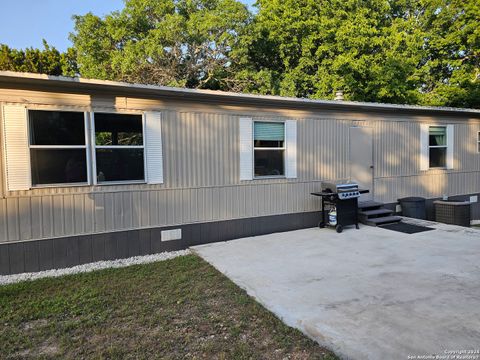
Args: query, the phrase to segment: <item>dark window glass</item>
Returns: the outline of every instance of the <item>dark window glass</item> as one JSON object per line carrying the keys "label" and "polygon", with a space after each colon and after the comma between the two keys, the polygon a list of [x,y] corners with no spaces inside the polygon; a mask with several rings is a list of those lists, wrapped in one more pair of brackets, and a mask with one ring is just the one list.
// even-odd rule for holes
{"label": "dark window glass", "polygon": [[117,114],[99,113],[94,113],[95,123],[95,131],[96,145],[102,146],[115,145],[143,145],[143,135],[142,116],[140,115]]}
{"label": "dark window glass", "polygon": [[34,185],[45,184],[78,183],[87,182],[86,157],[86,149],[31,149],[32,182]]}
{"label": "dark window glass", "polygon": [[441,167],[446,167],[446,155],[447,149],[445,148],[430,148],[429,164],[430,168]]}
{"label": "dark window glass", "polygon": [[254,166],[255,176],[279,176],[284,175],[284,150],[254,150]]}
{"label": "dark window glass", "polygon": [[84,113],[79,112],[49,111],[29,110],[30,134],[30,140],[32,145],[85,145],[85,126]]}
{"label": "dark window glass", "polygon": [[255,140],[254,145],[254,147],[274,147],[282,148],[284,145],[284,141],[280,141],[264,140]]}
{"label": "dark window glass", "polygon": [[125,181],[138,180],[144,180],[144,160],[143,149],[96,149],[96,156],[97,178],[98,183],[105,182]]}

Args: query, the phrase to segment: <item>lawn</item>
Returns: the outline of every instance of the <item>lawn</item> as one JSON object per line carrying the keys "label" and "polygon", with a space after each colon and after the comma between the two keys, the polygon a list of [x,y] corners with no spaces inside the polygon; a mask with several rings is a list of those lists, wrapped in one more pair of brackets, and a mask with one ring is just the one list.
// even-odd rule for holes
{"label": "lawn", "polygon": [[12,359],[19,358],[94,358],[177,359],[181,358],[220,359],[336,359],[336,357],[294,329],[288,327],[210,265],[195,255],[189,255],[161,262],[118,269],[112,269],[57,278],[44,279],[0,287],[0,353],[2,358]]}

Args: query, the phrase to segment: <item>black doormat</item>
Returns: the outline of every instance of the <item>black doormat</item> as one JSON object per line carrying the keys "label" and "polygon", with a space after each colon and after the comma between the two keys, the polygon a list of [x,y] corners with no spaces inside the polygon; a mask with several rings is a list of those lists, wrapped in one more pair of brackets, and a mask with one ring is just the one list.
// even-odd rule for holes
{"label": "black doormat", "polygon": [[380,225],[379,227],[408,234],[412,234],[426,231],[435,230],[432,228],[411,224],[400,222],[396,223],[388,224],[384,225]]}

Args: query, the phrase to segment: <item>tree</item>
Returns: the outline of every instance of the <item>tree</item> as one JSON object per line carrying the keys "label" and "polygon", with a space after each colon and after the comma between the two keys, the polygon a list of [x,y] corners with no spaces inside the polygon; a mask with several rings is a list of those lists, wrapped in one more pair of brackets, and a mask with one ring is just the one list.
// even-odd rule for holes
{"label": "tree", "polygon": [[414,75],[419,59],[422,42],[422,37],[412,24],[416,21],[409,11],[408,5],[398,5],[394,7],[386,0],[258,0],[258,13],[249,30],[242,37],[243,49],[238,51],[239,61],[244,67],[237,75],[248,82],[247,91],[254,92],[314,98],[333,98],[335,91],[343,89],[348,100],[377,101],[399,103],[416,103],[418,94],[416,88],[419,80]]}
{"label": "tree", "polygon": [[246,6],[235,0],[127,0],[124,9],[101,18],[90,13],[83,16],[75,16],[75,30],[70,37],[78,55],[77,59],[82,76],[87,77],[153,84],[180,86],[193,88],[236,89],[236,80],[232,73],[231,51],[236,45],[238,34],[249,23],[250,15]]}
{"label": "tree", "polygon": [[420,103],[424,104],[442,106],[473,107],[480,108],[480,29],[479,25],[480,17],[480,8],[478,0],[425,0],[422,5],[424,10],[420,14],[419,18],[425,37],[425,54],[419,66],[419,76],[422,80]]}
{"label": "tree", "polygon": [[66,53],[61,53],[54,47],[52,47],[43,39],[43,50],[33,48],[29,48],[22,50],[12,49],[6,45],[0,43],[0,70],[38,73],[52,75],[76,76],[77,72],[75,56],[73,49],[68,49]]}

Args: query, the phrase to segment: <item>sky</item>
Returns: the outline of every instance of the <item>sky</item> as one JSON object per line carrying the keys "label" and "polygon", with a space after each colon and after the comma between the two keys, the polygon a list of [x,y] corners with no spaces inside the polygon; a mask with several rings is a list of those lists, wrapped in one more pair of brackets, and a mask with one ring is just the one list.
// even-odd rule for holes
{"label": "sky", "polygon": [[[90,11],[95,14],[101,16],[116,10],[120,10],[123,6],[124,0],[0,0],[0,42],[13,48],[22,49],[29,47],[42,48],[42,39],[46,39],[49,44],[54,46],[61,51],[65,51],[71,44],[68,38],[69,33],[73,31],[73,26],[72,15],[82,15]],[[242,2],[249,4],[253,4],[254,0],[246,0]]]}

